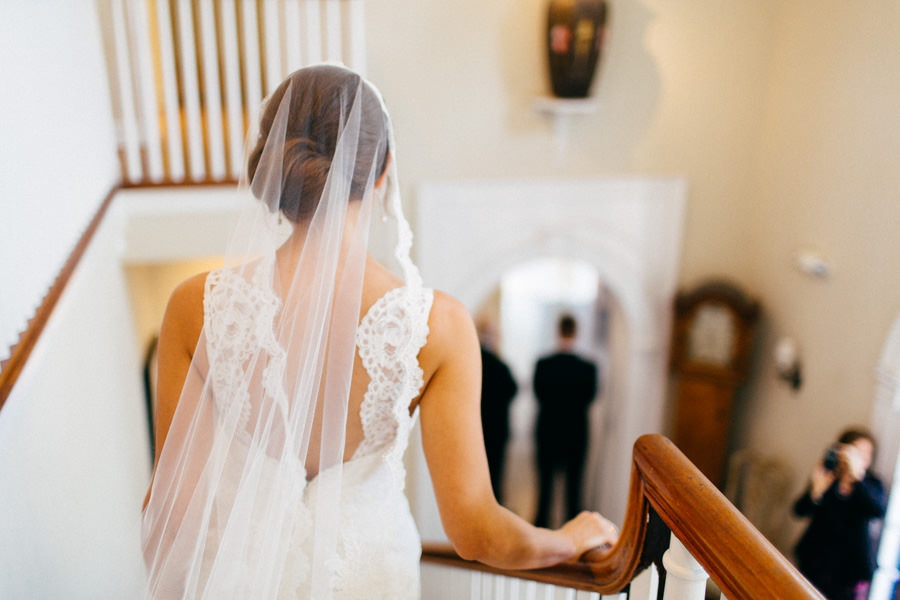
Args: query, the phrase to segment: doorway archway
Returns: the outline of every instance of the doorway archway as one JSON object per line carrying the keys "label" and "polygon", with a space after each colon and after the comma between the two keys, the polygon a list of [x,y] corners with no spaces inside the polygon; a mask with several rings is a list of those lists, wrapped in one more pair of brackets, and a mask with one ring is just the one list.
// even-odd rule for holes
{"label": "doorway archway", "polygon": [[[686,185],[682,179],[598,179],[563,181],[506,181],[434,183],[423,186],[418,196],[417,227],[417,259],[427,284],[456,296],[474,313],[510,266],[546,255],[585,261],[595,267],[621,307],[625,338],[620,387],[610,391],[608,410],[616,427],[608,433],[606,451],[612,455],[603,475],[603,507],[609,516],[620,523],[624,517],[632,444],[640,434],[662,430],[671,308],[677,280]],[[412,460],[411,498],[424,540],[444,539],[427,478],[427,472],[420,448]]]}

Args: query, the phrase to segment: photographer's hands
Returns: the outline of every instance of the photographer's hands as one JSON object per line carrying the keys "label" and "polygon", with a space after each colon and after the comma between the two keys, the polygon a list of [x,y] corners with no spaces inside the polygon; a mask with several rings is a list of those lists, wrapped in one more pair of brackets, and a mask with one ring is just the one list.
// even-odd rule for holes
{"label": "photographer's hands", "polygon": [[865,458],[859,448],[852,444],[846,444],[841,446],[839,457],[842,467],[842,479],[848,479],[853,482],[860,481],[864,478],[868,465]]}
{"label": "photographer's hands", "polygon": [[822,462],[818,462],[815,466],[811,475],[810,484],[810,496],[813,502],[818,502],[824,494],[831,486],[834,482],[836,478],[835,472],[827,470],[824,466]]}

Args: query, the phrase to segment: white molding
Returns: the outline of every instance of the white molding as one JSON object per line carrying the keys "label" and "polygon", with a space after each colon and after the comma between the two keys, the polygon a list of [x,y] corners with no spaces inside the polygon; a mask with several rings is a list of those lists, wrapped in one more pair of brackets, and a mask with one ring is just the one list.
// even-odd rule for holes
{"label": "white molding", "polygon": [[[615,385],[608,407],[618,422],[605,443],[609,457],[604,466],[605,484],[601,494],[605,511],[616,520],[624,517],[632,445],[639,434],[662,431],[671,305],[677,282],[687,182],[679,178],[612,178],[608,179],[451,181],[427,183],[420,188],[417,200],[417,261],[427,284],[458,297],[473,313],[509,267],[543,255],[583,259],[596,267],[604,284],[611,290],[624,310],[628,333],[628,364],[614,366],[613,376],[626,383]],[[428,489],[415,491],[417,511],[424,540],[441,531]],[[414,469],[424,475],[425,469]]]}

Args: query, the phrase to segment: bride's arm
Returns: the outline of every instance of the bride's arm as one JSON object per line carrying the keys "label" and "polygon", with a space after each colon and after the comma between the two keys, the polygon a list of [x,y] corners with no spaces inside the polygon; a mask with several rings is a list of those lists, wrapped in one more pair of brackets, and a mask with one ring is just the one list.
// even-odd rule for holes
{"label": "bride's arm", "polygon": [[[207,273],[201,273],[190,278],[179,284],[170,297],[161,327],[158,344],[157,394],[154,418],[155,440],[154,475],[184,386],[188,380],[192,358],[202,328],[203,316],[203,291]],[[145,508],[149,499],[153,483],[152,478],[144,502]],[[192,383],[202,386],[202,381]]]}
{"label": "bride's arm", "polygon": [[437,292],[429,323],[429,340],[420,357],[426,375],[431,374],[419,404],[424,449],[444,529],[455,549],[463,558],[477,560],[496,567],[516,569],[538,568],[576,558],[588,549],[615,541],[615,528],[597,513],[585,512],[555,531],[533,526],[496,502],[490,481],[480,418],[481,365],[477,335],[466,308],[447,295]]}

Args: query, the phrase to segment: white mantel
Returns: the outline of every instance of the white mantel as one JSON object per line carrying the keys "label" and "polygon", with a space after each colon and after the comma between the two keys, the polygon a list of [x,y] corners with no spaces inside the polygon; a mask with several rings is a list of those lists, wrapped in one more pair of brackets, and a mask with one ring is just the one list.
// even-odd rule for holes
{"label": "white mantel", "polygon": [[[623,309],[627,339],[617,354],[626,358],[611,368],[610,377],[615,379],[608,408],[614,427],[606,431],[602,502],[605,512],[619,523],[624,518],[632,444],[640,434],[662,430],[671,307],[677,281],[682,238],[682,225],[687,183],[681,178],[619,178],[615,179],[434,182],[422,186],[417,197],[416,255],[426,284],[456,296],[474,313],[509,268],[531,259],[548,256],[581,259],[595,266]],[[424,540],[443,538],[421,450],[413,458],[412,501]]]}

